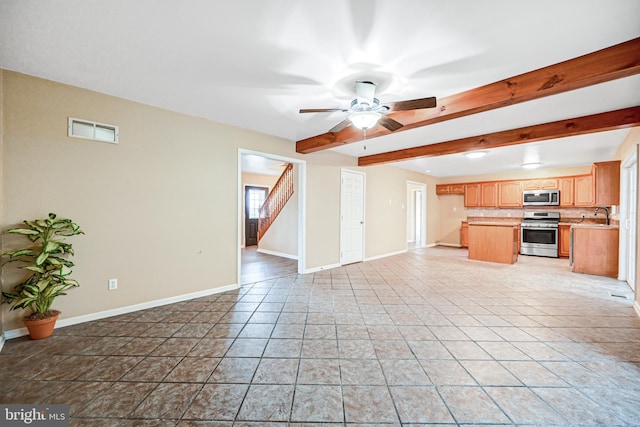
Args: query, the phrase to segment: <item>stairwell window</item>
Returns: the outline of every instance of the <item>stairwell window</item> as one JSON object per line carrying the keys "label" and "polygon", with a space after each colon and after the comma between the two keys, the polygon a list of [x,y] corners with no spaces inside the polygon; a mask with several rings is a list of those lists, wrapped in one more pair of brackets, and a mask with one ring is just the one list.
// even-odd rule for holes
{"label": "stairwell window", "polygon": [[118,144],[118,126],[95,122],[87,120],[68,117],[68,136],[70,137],[86,139],[109,143]]}

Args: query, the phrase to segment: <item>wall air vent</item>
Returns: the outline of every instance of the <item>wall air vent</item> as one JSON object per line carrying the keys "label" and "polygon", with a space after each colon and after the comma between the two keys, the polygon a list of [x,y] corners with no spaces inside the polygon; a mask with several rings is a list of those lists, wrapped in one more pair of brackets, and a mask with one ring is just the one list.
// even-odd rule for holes
{"label": "wall air vent", "polygon": [[103,142],[118,144],[118,126],[94,122],[92,121],[68,117],[68,136],[76,138],[88,139]]}

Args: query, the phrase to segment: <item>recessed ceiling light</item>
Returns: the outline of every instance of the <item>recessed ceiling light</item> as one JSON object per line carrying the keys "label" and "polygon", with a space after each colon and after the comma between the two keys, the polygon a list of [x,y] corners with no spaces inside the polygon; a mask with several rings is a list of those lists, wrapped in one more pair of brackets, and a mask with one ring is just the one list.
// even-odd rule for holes
{"label": "recessed ceiling light", "polygon": [[521,166],[526,169],[534,169],[538,168],[543,164],[539,162],[530,162],[528,163],[523,163]]}
{"label": "recessed ceiling light", "polygon": [[471,151],[473,152],[468,152],[464,154],[467,158],[480,158],[484,157],[487,153],[487,151]]}

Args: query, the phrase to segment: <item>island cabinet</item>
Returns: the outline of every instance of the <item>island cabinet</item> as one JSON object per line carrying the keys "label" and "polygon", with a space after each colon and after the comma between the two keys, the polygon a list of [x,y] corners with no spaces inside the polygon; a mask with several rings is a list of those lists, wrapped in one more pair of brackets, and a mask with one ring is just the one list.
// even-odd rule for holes
{"label": "island cabinet", "polygon": [[506,223],[470,223],[468,234],[469,259],[499,263],[512,264],[517,261],[518,253],[518,224]]}
{"label": "island cabinet", "polygon": [[612,277],[615,278],[618,274],[618,265],[619,231],[618,227],[597,225],[573,225],[572,230],[573,235],[572,258],[573,262],[572,269],[573,272]]}
{"label": "island cabinet", "polygon": [[560,205],[565,207],[574,206],[574,192],[575,178],[571,177],[566,178],[560,178],[559,180],[560,201]]}
{"label": "island cabinet", "polygon": [[570,255],[570,232],[571,224],[559,224],[558,252],[558,256],[564,258],[568,258]]}
{"label": "island cabinet", "polygon": [[521,181],[503,181],[498,183],[498,207],[522,207],[522,188]]}

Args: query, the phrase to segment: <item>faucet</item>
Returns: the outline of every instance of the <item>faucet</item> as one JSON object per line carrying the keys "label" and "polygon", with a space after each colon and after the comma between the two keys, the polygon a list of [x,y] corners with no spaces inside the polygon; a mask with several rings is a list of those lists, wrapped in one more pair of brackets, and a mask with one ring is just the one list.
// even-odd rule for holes
{"label": "faucet", "polygon": [[596,216],[600,210],[600,209],[604,209],[606,212],[606,225],[608,225],[610,224],[609,215],[609,209],[606,207],[602,206],[598,206],[595,210],[594,216]]}

